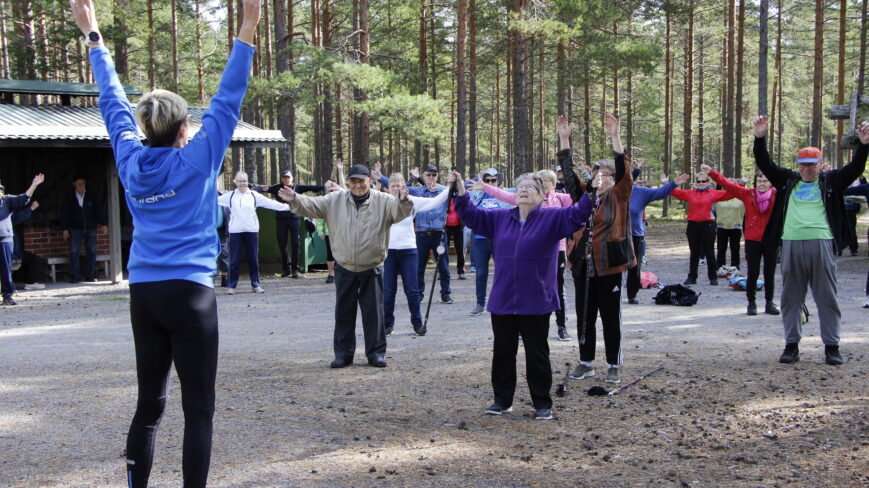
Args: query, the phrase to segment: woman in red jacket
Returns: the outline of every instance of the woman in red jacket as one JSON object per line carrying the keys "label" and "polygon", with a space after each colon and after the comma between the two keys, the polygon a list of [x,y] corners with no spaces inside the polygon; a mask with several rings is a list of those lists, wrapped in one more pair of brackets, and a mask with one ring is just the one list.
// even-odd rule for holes
{"label": "woman in red jacket", "polygon": [[763,235],[772,212],[776,196],[776,191],[763,173],[759,172],[754,175],[754,189],[745,188],[731,181],[705,164],[700,169],[705,172],[729,194],[743,202],[745,207],[745,249],[748,266],[748,274],[746,286],[746,295],[748,302],[747,315],[757,315],[757,308],[755,300],[757,279],[759,275],[761,257],[765,263],[763,268],[766,304],[765,313],[778,316],[781,312],[773,301],[774,295],[774,283],[777,258],[777,248],[772,248],[763,244]]}
{"label": "woman in red jacket", "polygon": [[698,273],[698,265],[701,254],[705,257],[708,270],[709,284],[714,286],[718,284],[716,269],[716,258],[714,252],[714,244],[717,232],[715,216],[712,211],[712,205],[717,202],[732,199],[733,196],[722,190],[714,190],[710,188],[709,178],[705,172],[697,175],[695,189],[691,190],[674,189],[671,195],[688,203],[688,223],[686,231],[690,252],[689,276],[683,284],[688,285],[696,284]]}

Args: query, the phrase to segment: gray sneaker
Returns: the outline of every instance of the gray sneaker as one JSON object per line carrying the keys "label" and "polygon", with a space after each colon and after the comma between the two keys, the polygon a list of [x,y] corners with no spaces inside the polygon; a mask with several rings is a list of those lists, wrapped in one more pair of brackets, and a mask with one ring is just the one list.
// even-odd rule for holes
{"label": "gray sneaker", "polygon": [[608,383],[612,383],[616,384],[620,383],[620,373],[619,375],[620,368],[616,367],[609,367],[607,372],[607,376],[605,381]]}
{"label": "gray sneaker", "polygon": [[485,307],[484,305],[476,304],[474,308],[470,311],[469,315],[472,316],[476,316],[481,314],[485,312]]}
{"label": "gray sneaker", "polygon": [[595,372],[593,367],[582,365],[584,364],[579,364],[571,373],[569,376],[572,379],[582,379],[589,378],[595,376]]}

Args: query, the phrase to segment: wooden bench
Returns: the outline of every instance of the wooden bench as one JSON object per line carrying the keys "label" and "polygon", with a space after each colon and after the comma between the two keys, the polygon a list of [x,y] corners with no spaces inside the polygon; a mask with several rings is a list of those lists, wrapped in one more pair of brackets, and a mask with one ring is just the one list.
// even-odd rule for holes
{"label": "wooden bench", "polygon": [[[47,263],[50,267],[50,271],[52,283],[56,283],[56,266],[59,264],[70,264],[70,257],[51,257],[47,259]],[[96,262],[104,262],[104,270],[107,280],[109,276],[110,255],[101,254],[96,256]]]}

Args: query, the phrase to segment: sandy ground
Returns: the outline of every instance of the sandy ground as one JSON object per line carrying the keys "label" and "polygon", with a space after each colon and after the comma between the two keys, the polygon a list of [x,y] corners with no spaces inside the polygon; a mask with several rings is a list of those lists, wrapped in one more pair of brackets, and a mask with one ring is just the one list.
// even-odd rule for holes
{"label": "sandy ground", "polygon": [[[603,383],[603,344],[598,342],[598,378],[570,382],[568,397],[555,399],[555,422],[534,421],[524,376],[524,353],[519,352],[520,377],[512,416],[494,417],[482,415],[491,398],[489,377],[492,337],[489,316],[468,317],[474,301],[473,278],[453,282],[455,305],[433,304],[428,336],[413,336],[403,298],[399,296],[396,333],[389,337],[387,369],[366,367],[360,328],[355,366],[331,371],[334,289],[324,283],[325,273],[312,273],[299,280],[265,278],[266,294],[218,295],[221,335],[217,406],[210,485],[222,487],[320,486],[550,486],[631,487],[635,486],[832,487],[869,486],[869,310],[861,309],[868,263],[864,237],[860,257],[841,257],[838,273],[844,366],[825,366],[816,313],[805,328],[801,361],[792,367],[776,363],[783,344],[780,317],[745,315],[745,294],[700,282],[700,304],[689,308],[653,305],[653,291],[641,291],[641,306],[623,305],[624,383],[662,364],[666,369],[612,398],[588,397],[585,390]],[[20,293],[19,306],[0,309],[0,487],[123,486],[125,436],[135,405],[136,383],[126,284],[57,285],[45,291]],[[181,486],[182,419],[179,388],[173,375],[167,411],[159,431],[152,486]],[[682,282],[688,269],[683,224],[660,224],[650,228],[648,268],[668,283]],[[561,342],[549,341],[556,382],[564,376],[566,362],[577,363],[577,341]],[[574,335],[576,322],[572,281],[566,281],[570,329]]]}

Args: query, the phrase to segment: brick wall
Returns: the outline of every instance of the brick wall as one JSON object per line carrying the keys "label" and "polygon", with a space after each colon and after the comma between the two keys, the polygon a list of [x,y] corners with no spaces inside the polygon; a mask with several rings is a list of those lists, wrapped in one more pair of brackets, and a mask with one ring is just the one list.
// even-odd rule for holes
{"label": "brick wall", "polygon": [[[63,239],[62,230],[57,228],[47,227],[23,227],[15,230],[21,232],[25,249],[39,256],[42,260],[52,257],[69,257],[69,242]],[[109,233],[103,234],[97,233],[97,254],[110,254]],[[58,264],[57,269],[57,275],[59,280],[64,278],[69,270],[69,264]],[[98,262],[96,268],[97,275],[101,274],[102,265]],[[82,246],[82,256],[85,251]]]}

